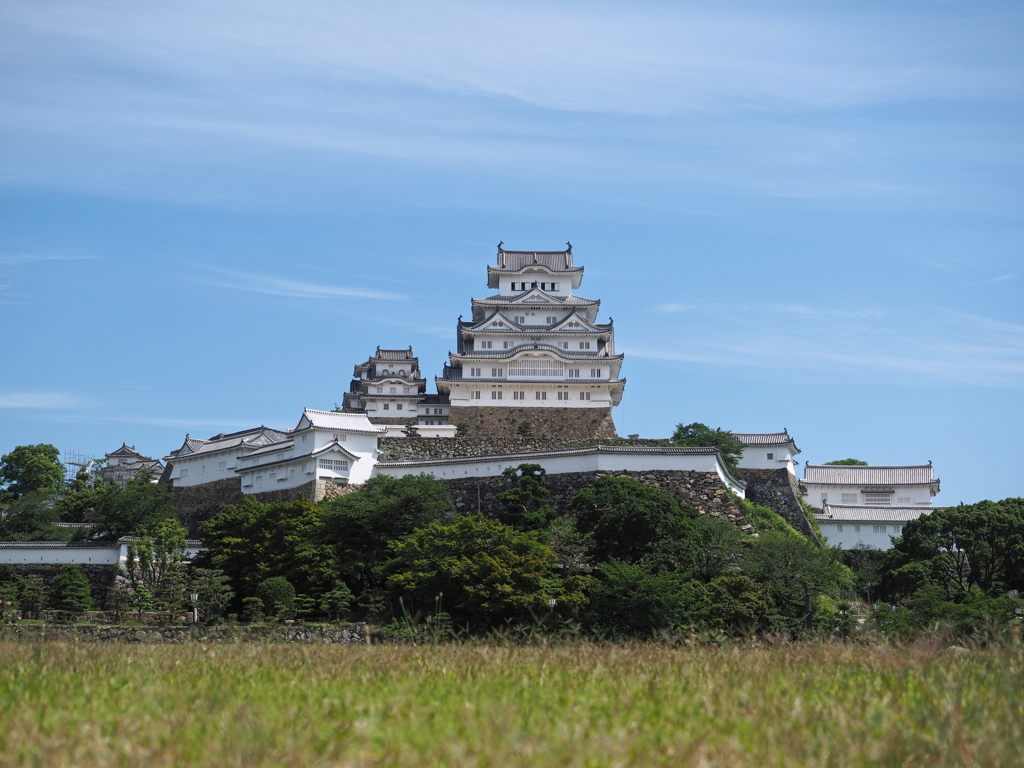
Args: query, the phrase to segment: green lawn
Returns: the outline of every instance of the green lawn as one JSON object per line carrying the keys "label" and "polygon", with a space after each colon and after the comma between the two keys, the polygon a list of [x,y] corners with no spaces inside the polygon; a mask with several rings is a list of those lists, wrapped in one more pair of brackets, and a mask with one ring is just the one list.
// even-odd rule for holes
{"label": "green lawn", "polygon": [[429,647],[237,645],[118,645],[0,642],[0,764],[54,766],[660,766],[886,766],[1019,765],[1024,744],[1024,655],[1019,648],[974,651],[832,645],[738,646],[680,649],[657,645],[522,647],[483,645]]}

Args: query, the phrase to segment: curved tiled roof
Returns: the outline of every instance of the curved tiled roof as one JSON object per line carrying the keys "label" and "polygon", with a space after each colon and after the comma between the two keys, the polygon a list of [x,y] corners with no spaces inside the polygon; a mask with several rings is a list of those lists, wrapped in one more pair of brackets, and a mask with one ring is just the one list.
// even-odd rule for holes
{"label": "curved tiled roof", "polygon": [[865,506],[831,505],[826,503],[821,512],[814,513],[816,519],[822,521],[843,522],[848,521],[873,522],[903,522],[917,519],[922,516],[948,507],[932,507],[920,506],[916,507],[876,506],[871,507]]}
{"label": "curved tiled roof", "polygon": [[554,251],[533,251],[505,250],[498,250],[496,266],[489,266],[487,271],[518,271],[535,266],[544,267],[553,272],[582,272],[584,268],[573,266],[572,250]]}
{"label": "curved tiled roof", "polygon": [[885,465],[871,466],[843,465],[816,465],[806,464],[803,481],[811,484],[866,485],[885,486],[894,485],[937,484],[938,480],[933,475],[933,468],[931,464],[921,465]]}
{"label": "curved tiled roof", "polygon": [[303,415],[315,428],[331,429],[370,434],[384,434],[387,430],[379,426],[375,428],[364,414],[344,413],[333,411],[324,411],[306,408]]}

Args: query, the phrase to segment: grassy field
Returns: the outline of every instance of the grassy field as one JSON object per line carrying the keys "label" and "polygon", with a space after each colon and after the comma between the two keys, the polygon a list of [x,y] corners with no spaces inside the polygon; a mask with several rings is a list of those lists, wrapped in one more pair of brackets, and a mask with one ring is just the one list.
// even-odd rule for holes
{"label": "grassy field", "polygon": [[564,766],[886,766],[1021,765],[1024,748],[1024,655],[1019,648],[974,651],[832,645],[736,646],[688,649],[651,645],[570,645],[558,647],[446,646],[119,645],[0,643],[0,761],[4,765],[73,766]]}

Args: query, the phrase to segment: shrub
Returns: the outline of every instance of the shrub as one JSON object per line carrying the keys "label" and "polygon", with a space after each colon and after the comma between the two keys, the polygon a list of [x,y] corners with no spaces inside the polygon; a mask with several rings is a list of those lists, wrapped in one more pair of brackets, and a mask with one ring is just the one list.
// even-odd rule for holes
{"label": "shrub", "polygon": [[69,618],[75,618],[92,609],[93,603],[87,578],[81,570],[74,566],[68,565],[54,578],[50,594],[50,607],[64,614]]}
{"label": "shrub", "polygon": [[262,581],[257,588],[256,596],[261,599],[266,613],[272,616],[290,617],[293,611],[296,594],[295,589],[289,581],[282,577],[275,577]]}

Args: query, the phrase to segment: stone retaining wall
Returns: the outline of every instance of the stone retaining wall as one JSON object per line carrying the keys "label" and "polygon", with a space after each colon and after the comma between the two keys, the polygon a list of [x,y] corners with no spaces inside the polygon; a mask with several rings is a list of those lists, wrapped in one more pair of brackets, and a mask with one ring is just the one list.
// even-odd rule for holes
{"label": "stone retaining wall", "polygon": [[189,537],[198,538],[200,525],[211,518],[225,506],[241,504],[245,497],[241,489],[241,478],[237,477],[219,480],[199,485],[180,487],[171,487],[172,500],[178,511],[179,518],[187,530]]}
{"label": "stone retaining wall", "polygon": [[464,458],[480,456],[504,456],[522,453],[572,449],[596,444],[647,447],[659,447],[668,445],[667,440],[651,439],[626,439],[620,438],[594,439],[537,437],[528,438],[513,436],[505,437],[408,438],[400,437],[382,437],[378,441],[381,462]]}
{"label": "stone retaining wall", "polygon": [[821,543],[806,515],[799,501],[800,495],[795,476],[786,469],[742,469],[739,474],[746,483],[745,498],[754,503],[770,508],[785,519],[793,528],[814,541]]}
{"label": "stone retaining wall", "polygon": [[[101,610],[105,608],[108,591],[114,583],[117,573],[117,566],[106,564],[75,564],[74,566],[84,573],[88,581],[95,608]],[[20,576],[24,578],[38,578],[48,590],[51,586],[53,579],[67,565],[51,563],[14,563],[9,565]]]}
{"label": "stone retaining wall", "polygon": [[0,627],[0,639],[29,642],[52,641],[94,643],[153,643],[180,644],[190,642],[248,642],[271,643],[350,644],[364,643],[363,625],[292,625],[254,626],[234,624],[211,626],[193,624],[138,627],[98,624],[53,624],[23,623]]}
{"label": "stone retaining wall", "polygon": [[[570,473],[544,476],[544,484],[551,493],[547,501],[559,514],[566,514],[571,500],[582,489],[591,486],[600,476],[626,476],[679,498],[683,503],[694,507],[704,514],[724,516],[746,531],[752,532],[753,528],[736,508],[717,474],[688,471],[659,470],[650,472],[615,471]],[[517,483],[513,478],[496,477],[441,479],[451,490],[456,507],[461,513],[472,514],[480,511],[486,514],[501,507],[496,497],[498,493],[513,487]]]}
{"label": "stone retaining wall", "polygon": [[616,438],[616,429],[612,419],[610,407],[600,408],[516,407],[512,406],[504,407],[481,406],[477,407],[451,406],[448,424],[466,424],[472,436],[514,436],[521,422],[530,422],[536,436],[584,439],[593,438]]}

